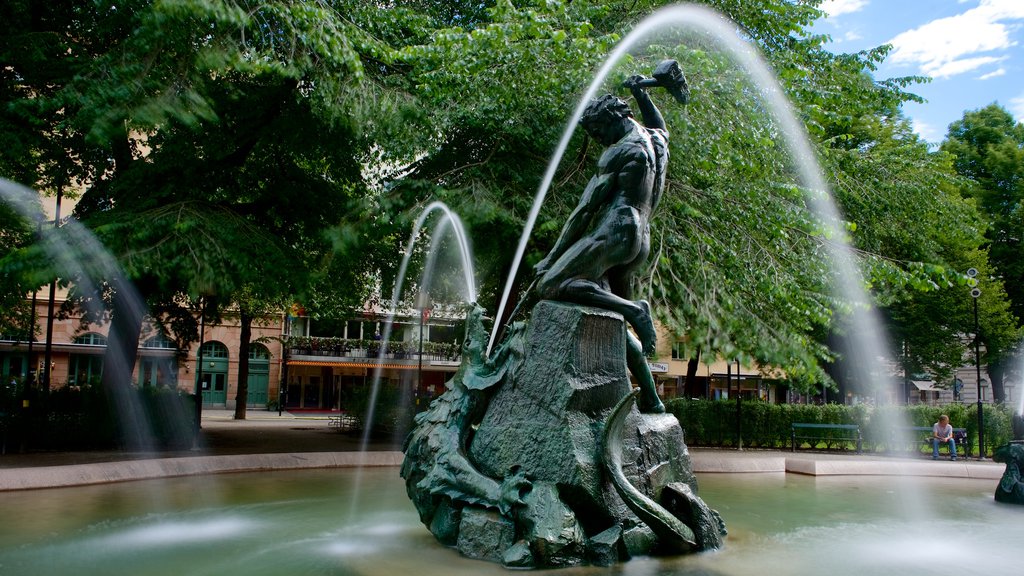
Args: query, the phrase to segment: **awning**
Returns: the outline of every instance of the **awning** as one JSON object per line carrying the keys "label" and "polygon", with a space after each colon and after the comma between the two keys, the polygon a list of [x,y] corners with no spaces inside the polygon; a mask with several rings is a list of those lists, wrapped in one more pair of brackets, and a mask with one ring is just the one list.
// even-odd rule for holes
{"label": "awning", "polygon": [[910,380],[913,384],[918,390],[925,391],[937,390],[935,382],[930,380]]}

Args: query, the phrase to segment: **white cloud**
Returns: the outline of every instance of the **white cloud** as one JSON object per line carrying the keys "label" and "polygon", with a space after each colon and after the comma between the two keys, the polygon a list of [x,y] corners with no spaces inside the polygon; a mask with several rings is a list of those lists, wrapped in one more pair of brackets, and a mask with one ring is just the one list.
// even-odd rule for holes
{"label": "white cloud", "polygon": [[849,31],[844,34],[843,39],[845,41],[854,41],[862,39],[863,37],[861,34],[855,31]]}
{"label": "white cloud", "polygon": [[1008,109],[1018,122],[1024,122],[1024,94],[1011,99],[1009,102]]}
{"label": "white cloud", "polygon": [[860,11],[868,4],[868,0],[826,0],[818,7],[823,11],[831,18],[844,14],[853,13]]}
{"label": "white cloud", "polygon": [[937,143],[942,141],[945,136],[945,132],[942,130],[932,125],[915,118],[911,118],[914,131],[916,133],[924,140],[930,143]]}
{"label": "white cloud", "polygon": [[982,53],[1004,51],[1018,43],[1010,35],[1019,28],[1014,21],[1024,20],[1024,3],[1019,0],[982,0],[978,7],[966,11],[961,14],[932,21],[912,30],[901,33],[889,41],[895,47],[890,60],[894,64],[916,65],[922,74],[941,78],[964,73],[1001,59],[993,56],[975,56]]}
{"label": "white cloud", "polygon": [[1007,72],[1006,68],[1000,67],[1000,68],[992,72],[983,75],[978,78],[980,80],[986,80],[997,77],[1004,76]]}
{"label": "white cloud", "polygon": [[1005,58],[998,58],[987,56],[980,56],[982,57],[968,58],[946,62],[934,69],[930,69],[925,73],[937,79],[946,78],[968,72],[982,67],[986,65],[1005,60]]}

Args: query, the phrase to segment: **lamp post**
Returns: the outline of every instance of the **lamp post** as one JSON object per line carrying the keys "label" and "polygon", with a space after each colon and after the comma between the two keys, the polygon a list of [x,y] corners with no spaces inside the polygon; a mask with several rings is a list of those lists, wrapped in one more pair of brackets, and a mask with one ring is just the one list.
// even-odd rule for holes
{"label": "lamp post", "polygon": [[419,297],[418,308],[420,312],[419,335],[419,341],[417,381],[413,394],[414,410],[418,409],[418,398],[422,385],[423,356],[424,344],[424,328],[426,323],[429,318],[431,311],[430,296],[425,292],[421,292]]}
{"label": "lamp post", "polygon": [[977,286],[978,282],[976,278],[978,272],[975,268],[971,268],[967,271],[968,279],[968,284],[971,288],[970,294],[973,300],[974,326],[974,344],[977,390],[978,399],[977,404],[978,435],[979,447],[979,459],[984,459],[986,454],[984,440],[984,417],[982,399],[982,382],[980,368],[980,345],[978,311],[978,300],[981,295],[981,291]]}
{"label": "lamp post", "polygon": [[197,356],[197,369],[195,389],[194,424],[194,433],[195,445],[198,446],[198,440],[201,429],[202,407],[202,391],[204,372],[203,359],[204,361],[203,346],[205,335],[205,299],[201,297],[199,301],[200,303],[200,325],[199,346]]}

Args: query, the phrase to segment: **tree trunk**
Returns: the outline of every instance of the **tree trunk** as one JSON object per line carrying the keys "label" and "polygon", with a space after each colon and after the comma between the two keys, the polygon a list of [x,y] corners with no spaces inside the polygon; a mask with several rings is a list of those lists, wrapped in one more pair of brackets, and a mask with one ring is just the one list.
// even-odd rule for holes
{"label": "tree trunk", "polygon": [[695,356],[689,359],[687,365],[687,369],[684,382],[684,394],[688,397],[692,398],[702,395],[696,391],[696,378],[700,357],[700,351],[698,350]]}
{"label": "tree trunk", "polygon": [[993,398],[993,402],[1000,404],[1004,403],[1006,399],[1005,395],[1004,380],[1005,370],[1004,361],[1001,359],[989,359],[987,370],[991,384]]}
{"label": "tree trunk", "polygon": [[236,402],[234,417],[237,420],[245,420],[248,397],[248,384],[250,344],[252,323],[253,317],[245,311],[243,309],[240,314],[240,332],[239,363]]}

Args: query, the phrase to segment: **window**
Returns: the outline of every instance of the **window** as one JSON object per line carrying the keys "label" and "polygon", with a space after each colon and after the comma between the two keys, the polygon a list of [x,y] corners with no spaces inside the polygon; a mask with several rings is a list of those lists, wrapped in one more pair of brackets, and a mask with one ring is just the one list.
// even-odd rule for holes
{"label": "window", "polygon": [[348,321],[346,327],[346,331],[345,338],[350,339],[357,340],[362,338],[361,333],[361,322],[357,321]]}
{"label": "window", "polygon": [[146,340],[141,346],[145,348],[170,349],[175,349],[176,347],[173,341],[164,334],[158,334]]}
{"label": "window", "polygon": [[73,342],[76,344],[103,346],[107,346],[107,338],[100,334],[90,332],[74,338]]}
{"label": "window", "polygon": [[227,347],[222,343],[215,341],[209,341],[202,345],[202,356],[205,358],[229,358],[229,353]]}
{"label": "window", "polygon": [[98,384],[102,375],[103,367],[103,356],[92,354],[72,354],[70,357],[70,362],[68,378],[68,384],[72,386],[85,386]]}
{"label": "window", "polygon": [[377,322],[366,321],[362,323],[362,338],[368,340],[373,339],[379,335],[377,331]]}
{"label": "window", "polygon": [[677,360],[686,360],[688,359],[685,355],[684,347],[682,342],[675,342],[672,347],[672,359]]}
{"label": "window", "polygon": [[432,325],[430,328],[430,335],[429,340],[435,342],[455,342],[456,338],[455,326],[439,325]]}
{"label": "window", "polygon": [[254,343],[250,345],[249,356],[249,360],[269,360],[271,356],[267,347],[259,343]]}

